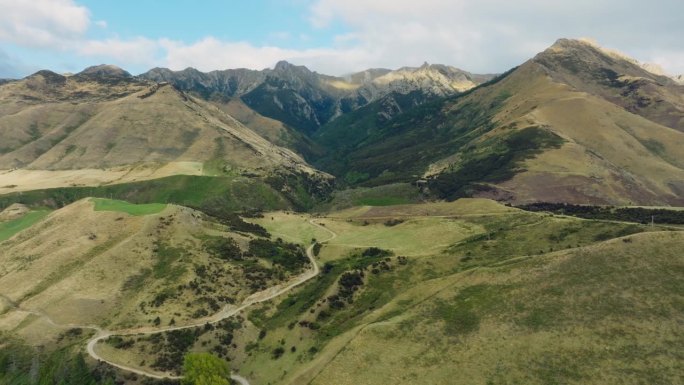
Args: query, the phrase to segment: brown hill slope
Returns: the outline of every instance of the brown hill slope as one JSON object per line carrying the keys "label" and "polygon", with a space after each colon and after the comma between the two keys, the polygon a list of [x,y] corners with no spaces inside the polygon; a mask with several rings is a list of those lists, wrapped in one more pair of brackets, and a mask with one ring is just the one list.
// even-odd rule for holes
{"label": "brown hill slope", "polygon": [[682,87],[672,79],[649,71],[633,59],[585,41],[560,39],[551,47],[533,59],[536,64],[544,68],[554,81],[570,85],[574,89],[599,96],[629,111],[666,126],[684,131],[684,92]]}
{"label": "brown hill slope", "polygon": [[[93,67],[75,76],[65,77],[45,70],[19,81],[0,86],[0,129],[3,139],[0,149],[0,169],[57,170],[116,169],[118,179],[122,170],[142,179],[181,173],[207,174],[206,165],[227,172],[267,175],[273,173],[302,174],[317,180],[327,180],[327,176],[314,170],[292,151],[274,145],[209,103],[189,96],[166,84],[156,84],[135,79],[122,70],[109,66]],[[149,170],[164,170],[161,176]],[[3,176],[3,182],[10,183],[9,179]]]}
{"label": "brown hill slope", "polygon": [[524,65],[509,78],[502,82],[501,87],[509,90],[511,96],[497,116],[500,122],[521,127],[537,125],[561,137],[565,143],[559,148],[546,150],[535,158],[526,160],[519,173],[510,180],[500,184],[500,191],[513,191],[517,201],[546,200],[603,203],[681,203],[684,199],[684,134],[684,88],[666,78],[653,75],[631,61],[607,53],[589,44],[577,41],[561,40],[548,50]]}

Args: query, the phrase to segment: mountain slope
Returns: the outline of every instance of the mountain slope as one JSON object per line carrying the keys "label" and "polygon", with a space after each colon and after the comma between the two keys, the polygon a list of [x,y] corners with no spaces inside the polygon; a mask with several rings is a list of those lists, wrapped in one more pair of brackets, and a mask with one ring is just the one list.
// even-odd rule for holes
{"label": "mountain slope", "polygon": [[[160,317],[164,323],[187,323],[212,314],[227,305],[240,302],[253,293],[281,282],[299,273],[307,261],[303,254],[290,265],[284,266],[253,246],[252,240],[277,246],[281,245],[250,233],[243,228],[238,231],[197,211],[174,205],[134,205],[124,202],[99,199],[84,199],[55,211],[38,223],[0,244],[0,294],[10,305],[0,309],[0,328],[43,341],[63,330],[52,327],[26,309],[48,315],[57,324],[99,325],[118,329],[151,325],[154,318]],[[31,335],[36,330],[43,330],[41,335]]]}
{"label": "mountain slope", "polygon": [[[513,259],[504,264],[457,273],[450,277],[434,279],[418,285],[367,316],[363,325],[337,337],[326,351],[284,383],[339,384],[425,383],[464,384],[551,384],[610,384],[627,383],[677,383],[681,377],[679,360],[682,338],[678,324],[683,314],[677,302],[682,290],[675,271],[682,269],[682,260],[676,251],[684,241],[681,233],[661,233],[635,235],[581,248],[547,254],[534,258]],[[654,258],[643,259],[645,253]]]}
{"label": "mountain slope", "polygon": [[535,63],[541,66],[554,81],[569,85],[578,91],[586,92],[600,97],[625,109],[662,125],[684,131],[684,94],[680,85],[667,76],[658,75],[646,69],[636,61],[613,51],[607,50],[588,42],[565,39],[560,39],[551,47],[533,59]]}
{"label": "mountain slope", "polygon": [[212,175],[247,175],[253,177],[267,177],[275,175],[299,175],[315,184],[329,182],[329,176],[314,170],[292,151],[272,144],[212,104],[187,95],[168,84],[155,84],[134,78],[124,71],[105,66],[90,69],[68,78],[45,70],[19,81],[0,86],[3,113],[0,117],[0,131],[4,139],[0,149],[0,169],[23,169],[2,174],[3,182],[10,184],[12,175],[48,169],[64,175],[86,169],[111,170],[116,176],[108,179],[106,175],[99,182],[128,181],[179,174]]}
{"label": "mountain slope", "polygon": [[273,69],[258,71],[240,69],[203,73],[191,68],[176,72],[165,69],[153,69],[139,77],[160,82],[169,82],[182,90],[196,93],[206,99],[232,97],[239,97],[251,108],[263,116],[275,119],[303,133],[311,134],[324,124],[346,113],[393,93],[405,94],[420,92],[425,99],[454,94],[473,87],[489,79],[490,75],[475,75],[452,67],[440,65],[427,65],[417,68],[406,67],[395,71],[380,69],[373,69],[343,77],[336,77],[318,74],[302,66],[296,66],[281,60]]}
{"label": "mountain slope", "polygon": [[463,95],[443,99],[400,113],[389,119],[385,118],[386,107],[377,102],[355,112],[355,116],[332,122],[319,131],[317,140],[337,152],[314,163],[354,183],[373,185],[399,181],[415,181],[422,178],[435,195],[447,198],[476,194],[514,202],[541,201],[560,201],[581,203],[644,204],[681,203],[684,199],[681,183],[684,177],[683,146],[684,88],[666,78],[649,73],[633,62],[607,53],[592,45],[579,41],[561,40],[551,48],[502,77]]}

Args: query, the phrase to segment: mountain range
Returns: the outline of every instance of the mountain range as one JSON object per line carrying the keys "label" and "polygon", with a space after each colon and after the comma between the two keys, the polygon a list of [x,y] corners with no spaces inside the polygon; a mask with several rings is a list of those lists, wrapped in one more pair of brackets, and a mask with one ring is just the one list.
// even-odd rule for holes
{"label": "mountain range", "polygon": [[387,120],[385,111],[394,109],[380,100],[328,124],[316,134],[317,140],[329,149],[328,155],[313,162],[357,184],[372,185],[420,180],[440,197],[449,198],[471,195],[486,196],[513,202],[548,201],[612,204],[674,204],[681,203],[683,174],[684,88],[669,78],[651,73],[635,63],[583,41],[559,40],[556,44],[520,66],[469,92],[433,101]]}
{"label": "mountain range", "polygon": [[140,78],[161,82],[169,82],[181,90],[195,93],[207,99],[216,98],[239,97],[251,108],[265,116],[276,119],[310,134],[331,120],[394,93],[405,94],[419,92],[423,98],[437,97],[453,95],[471,88],[489,79],[492,75],[475,75],[449,66],[425,64],[417,68],[406,67],[395,71],[384,69],[373,69],[343,77],[322,75],[281,60],[274,68],[261,71],[242,69],[203,73],[191,68],[176,72],[161,68],[156,68],[140,75]]}
{"label": "mountain range", "polygon": [[[99,184],[149,179],[178,174],[207,175],[216,170],[222,175],[246,175],[264,178],[274,174],[303,176],[314,183],[330,184],[335,175],[339,186],[376,186],[395,183],[411,184],[428,197],[447,199],[479,195],[517,204],[540,201],[605,204],[681,204],[684,194],[684,87],[675,80],[650,71],[632,59],[585,41],[563,39],[518,67],[500,75],[477,75],[445,65],[425,65],[394,70],[372,69],[342,77],[326,76],[283,61],[273,68],[260,71],[240,69],[203,73],[191,68],[181,71],[156,68],[136,77],[115,66],[99,65],[67,77],[46,70],[0,86],[0,128],[4,139],[0,149],[0,168],[17,174],[40,170],[111,170],[110,177],[91,176]],[[79,177],[79,184],[95,183]]]}

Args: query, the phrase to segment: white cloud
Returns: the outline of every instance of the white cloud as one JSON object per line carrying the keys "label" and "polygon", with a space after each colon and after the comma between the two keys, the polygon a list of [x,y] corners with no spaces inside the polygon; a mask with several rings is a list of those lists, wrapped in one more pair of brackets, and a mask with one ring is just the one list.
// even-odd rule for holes
{"label": "white cloud", "polygon": [[0,41],[31,47],[40,47],[63,48],[68,42],[81,37],[87,30],[90,24],[90,14],[87,8],[77,5],[71,0],[32,0],[28,1],[6,0],[0,0],[0,11],[2,15],[0,19]]}
{"label": "white cloud", "polygon": [[101,40],[85,40],[73,45],[72,49],[79,55],[95,58],[99,58],[113,60],[119,63],[126,63],[132,65],[143,65],[152,66],[157,60],[159,54],[160,42],[142,37],[138,37],[128,40],[124,40],[117,38],[113,38]]}
{"label": "white cloud", "polygon": [[420,0],[312,0],[307,11],[315,34],[340,23],[346,30],[332,39],[330,46],[304,49],[289,49],[278,46],[297,39],[301,42],[312,42],[311,34],[277,30],[269,36],[277,44],[258,46],[244,41],[227,41],[208,36],[193,42],[150,38],[144,36],[122,39],[115,35],[96,40],[87,37],[90,28],[108,29],[106,20],[93,21],[88,9],[70,0],[0,0],[0,42],[59,54],[72,53],[89,62],[111,62],[134,71],[159,66],[181,69],[191,66],[204,71],[242,67],[257,69],[272,67],[279,59],[305,65],[322,73],[341,74],[373,67],[395,68],[408,65],[419,65],[424,62],[451,64],[473,72],[500,72],[523,62],[561,37],[593,36],[603,45],[620,50],[644,62],[655,62],[671,73],[684,73],[684,23],[679,22],[684,10],[684,3],[680,0],[572,0]]}
{"label": "white cloud", "polygon": [[450,64],[478,72],[501,71],[521,63],[554,42],[557,38],[589,36],[595,37],[601,44],[620,49],[642,61],[658,58],[667,70],[674,71],[684,65],[673,52],[684,53],[684,23],[680,23],[684,10],[684,3],[680,0],[653,0],[646,2],[639,0],[555,0],[477,0],[373,0],[317,0],[311,6],[309,19],[315,28],[324,28],[337,22],[348,26],[360,47],[370,52],[380,53],[367,66],[379,66],[394,67],[426,61]]}
{"label": "white cloud", "polygon": [[684,75],[684,51],[661,51],[652,54],[651,56],[646,59],[646,63],[653,63],[658,65],[671,75]]}
{"label": "white cloud", "polygon": [[204,71],[208,71],[220,69],[239,68],[261,69],[271,67],[279,60],[286,60],[298,64],[305,64],[315,68],[325,68],[334,72],[342,72],[352,66],[357,66],[368,60],[366,51],[355,49],[330,49],[326,48],[297,50],[293,49],[286,49],[274,46],[255,46],[246,42],[230,42],[222,41],[212,37],[208,37],[194,43],[188,44],[182,42],[165,39],[160,41],[160,45],[165,52],[164,65],[175,70],[191,67]]}

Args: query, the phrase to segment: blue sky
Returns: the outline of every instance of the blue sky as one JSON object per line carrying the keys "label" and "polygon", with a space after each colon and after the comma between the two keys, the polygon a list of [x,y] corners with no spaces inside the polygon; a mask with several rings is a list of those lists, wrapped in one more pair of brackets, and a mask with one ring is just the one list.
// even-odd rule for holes
{"label": "blue sky", "polygon": [[332,44],[334,36],[345,33],[340,23],[323,29],[314,29],[309,21],[306,11],[311,2],[307,1],[268,0],[256,1],[221,1],[215,0],[198,2],[188,0],[167,2],[143,0],[137,2],[90,0],[78,2],[88,8],[94,20],[106,20],[107,28],[91,31],[93,37],[106,37],[112,30],[122,38],[133,38],[140,35],[152,38],[167,38],[175,40],[194,41],[210,36],[227,41],[248,41],[256,45],[276,45],[288,48],[305,48],[311,46],[326,46]]}
{"label": "blue sky", "polygon": [[589,37],[606,47],[618,50],[643,62],[656,63],[672,74],[684,73],[684,25],[681,21],[684,5],[682,0],[516,0],[344,0],[171,1],[136,0],[0,0],[0,77],[22,77],[44,67],[59,72],[77,72],[90,65],[105,63],[116,64],[136,74],[157,66],[178,70],[191,66],[204,71],[242,67],[260,69],[273,66],[278,60],[287,60],[324,73],[338,75],[373,67],[417,66],[424,62],[449,64],[478,73],[501,72],[521,63],[562,37]]}

